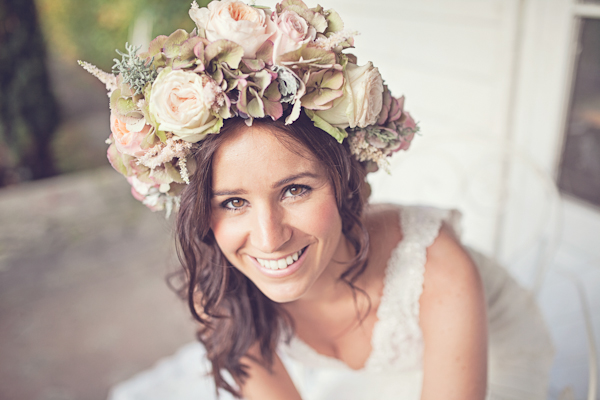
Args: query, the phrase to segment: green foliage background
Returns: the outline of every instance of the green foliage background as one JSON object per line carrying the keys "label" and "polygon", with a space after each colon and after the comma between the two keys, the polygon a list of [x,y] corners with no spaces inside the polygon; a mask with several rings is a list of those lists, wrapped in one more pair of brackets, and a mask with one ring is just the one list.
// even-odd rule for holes
{"label": "green foliage background", "polygon": [[[83,59],[109,72],[116,56],[115,49],[123,50],[136,18],[144,13],[148,13],[153,20],[152,37],[162,34],[167,35],[180,27],[190,32],[195,26],[188,13],[192,0],[36,0],[41,23],[50,52],[68,60]],[[206,5],[210,0],[199,0],[198,3],[201,7]]]}

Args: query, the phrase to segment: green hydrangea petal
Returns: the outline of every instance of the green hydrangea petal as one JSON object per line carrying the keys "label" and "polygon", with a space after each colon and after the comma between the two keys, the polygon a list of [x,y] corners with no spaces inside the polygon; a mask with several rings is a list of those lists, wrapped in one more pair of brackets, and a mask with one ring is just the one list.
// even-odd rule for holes
{"label": "green hydrangea petal", "polygon": [[205,58],[207,64],[216,59],[217,63],[226,62],[230,68],[234,69],[238,68],[244,54],[244,49],[239,45],[226,39],[221,39],[207,45],[204,50]]}
{"label": "green hydrangea petal", "polygon": [[344,27],[344,22],[336,11],[332,9],[326,11],[327,16],[326,17],[328,25],[325,34],[338,32],[343,31]]}
{"label": "green hydrangea petal", "polygon": [[171,59],[176,58],[180,56],[181,49],[181,45],[189,38],[189,34],[183,29],[178,29],[170,35],[164,44],[163,52],[167,57]]}
{"label": "green hydrangea petal", "polygon": [[247,105],[247,112],[251,117],[256,118],[263,118],[265,115],[264,104],[262,100],[259,95],[254,88],[248,88],[253,98]]}
{"label": "green hydrangea petal", "polygon": [[159,35],[154,39],[150,42],[148,51],[140,54],[139,57],[148,59],[154,57],[155,57],[162,53],[164,45],[168,38],[168,36],[163,35]]}

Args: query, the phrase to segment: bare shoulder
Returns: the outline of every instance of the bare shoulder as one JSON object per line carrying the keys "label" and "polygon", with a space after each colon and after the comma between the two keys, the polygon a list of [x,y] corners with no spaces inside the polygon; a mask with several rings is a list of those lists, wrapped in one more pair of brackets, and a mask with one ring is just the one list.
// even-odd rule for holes
{"label": "bare shoulder", "polygon": [[483,300],[483,291],[478,269],[469,255],[459,242],[451,228],[443,224],[435,241],[427,250],[427,258],[425,269],[424,289],[421,299],[421,306],[426,312],[429,300],[439,300],[447,296],[458,295],[476,300]]}
{"label": "bare shoulder", "polygon": [[422,399],[426,400],[442,398],[449,399],[480,399],[485,398],[487,354],[487,324],[485,300],[481,280],[477,268],[465,250],[454,236],[450,228],[443,226],[435,242],[428,248],[422,295],[420,299],[420,321],[424,342],[424,377]]}

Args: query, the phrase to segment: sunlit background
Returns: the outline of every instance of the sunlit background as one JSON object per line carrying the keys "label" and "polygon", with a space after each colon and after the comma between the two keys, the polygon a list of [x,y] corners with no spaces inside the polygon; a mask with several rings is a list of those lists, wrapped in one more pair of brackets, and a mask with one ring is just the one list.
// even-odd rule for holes
{"label": "sunlit background", "polygon": [[[323,0],[322,6],[337,9],[349,29],[359,31],[355,51],[360,65],[372,59],[395,95],[406,94],[408,109],[420,123],[421,132],[410,151],[393,159],[390,174],[381,171],[370,177],[374,200],[431,204],[463,211],[463,241],[502,262],[523,285],[535,292],[555,342],[556,356],[550,381],[550,399],[600,399],[594,391],[598,375],[595,349],[600,343],[600,1],[564,0]],[[177,268],[170,223],[163,215],[152,214],[130,196],[128,183],[107,165],[105,141],[109,134],[108,99],[103,85],[76,65],[79,58],[110,72],[117,49],[124,50],[126,42],[145,47],[154,36],[192,27],[187,0],[6,0],[0,3],[0,356],[0,399],[62,400],[105,399],[111,386],[147,368],[192,340],[194,327],[184,306],[166,286],[165,276]],[[276,1],[257,1],[273,7]]]}

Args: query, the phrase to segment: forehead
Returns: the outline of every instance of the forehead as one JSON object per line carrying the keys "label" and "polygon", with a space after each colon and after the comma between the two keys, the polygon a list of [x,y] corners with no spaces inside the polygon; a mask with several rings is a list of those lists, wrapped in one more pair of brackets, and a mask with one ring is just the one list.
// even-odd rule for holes
{"label": "forehead", "polygon": [[315,174],[324,174],[323,167],[308,150],[296,142],[290,139],[283,133],[278,133],[269,128],[258,126],[248,127],[244,126],[229,134],[214,154],[212,172],[213,186],[218,187],[225,185],[238,185],[253,179],[266,183],[278,180],[297,173],[306,172],[311,172]]}

